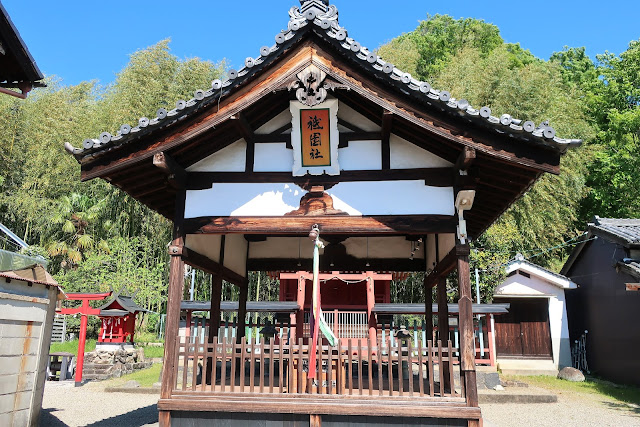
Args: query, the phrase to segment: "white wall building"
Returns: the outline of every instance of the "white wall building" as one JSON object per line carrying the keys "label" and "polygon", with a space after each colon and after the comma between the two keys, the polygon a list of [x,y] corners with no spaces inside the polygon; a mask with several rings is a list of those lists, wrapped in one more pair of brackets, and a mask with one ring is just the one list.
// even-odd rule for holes
{"label": "white wall building", "polygon": [[522,256],[518,255],[515,260],[506,266],[507,279],[496,288],[494,295],[496,302],[511,302],[510,314],[496,318],[496,341],[498,365],[506,359],[531,360],[543,361],[551,359],[556,370],[566,366],[571,366],[571,359],[569,335],[565,297],[565,289],[573,289],[578,286],[567,278],[525,260]]}

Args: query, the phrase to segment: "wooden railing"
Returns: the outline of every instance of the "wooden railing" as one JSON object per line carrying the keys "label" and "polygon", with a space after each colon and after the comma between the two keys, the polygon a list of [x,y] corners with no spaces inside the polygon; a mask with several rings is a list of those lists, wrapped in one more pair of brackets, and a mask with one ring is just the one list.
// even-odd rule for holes
{"label": "wooden railing", "polygon": [[[360,311],[350,311],[328,310],[324,314],[327,322],[337,337],[342,339],[343,343],[349,338],[359,338],[365,341],[368,337],[368,328],[367,313]],[[435,342],[440,339],[437,326],[435,326],[431,337],[427,337],[425,321],[410,320],[390,323],[378,323],[377,328],[377,337],[384,343],[390,341],[392,345],[397,346],[396,333],[401,325],[405,326],[411,336],[413,346],[417,346],[418,342],[426,342],[430,339]],[[493,341],[493,332],[491,328],[491,320],[489,315],[481,315],[481,322],[475,322],[474,328],[475,344],[475,360],[478,365],[495,365],[495,359],[491,345]],[[245,328],[245,334],[248,343],[252,341],[257,343],[260,339],[259,331],[269,323],[275,325],[278,332],[277,339],[289,343],[290,338],[291,324],[287,317],[282,323],[273,316],[265,316],[256,318],[248,316]],[[237,318],[226,318],[221,320],[221,324],[218,334],[220,343],[224,339],[231,340],[236,338]],[[203,343],[205,335],[203,329],[207,327],[208,319],[193,317],[187,334],[192,337],[199,334]],[[452,325],[443,341],[451,340],[455,348],[459,346],[460,334],[457,326]],[[310,335],[308,319],[309,312],[305,312],[302,332],[306,342]],[[337,314],[339,321],[336,325],[334,320]]]}
{"label": "wooden railing", "polygon": [[[310,346],[303,344],[302,338],[295,344],[289,344],[280,339],[273,338],[254,341],[214,338],[212,343],[205,342],[198,337],[207,335],[205,329],[204,334],[178,338],[176,380],[173,392],[193,392],[209,394],[232,393],[256,393],[310,395],[334,395],[380,397],[388,398],[401,396],[461,399],[465,395],[460,385],[459,376],[453,374],[458,368],[457,348],[453,347],[452,342],[429,341],[415,344],[410,340],[394,345],[391,341],[383,342],[379,339],[375,342],[351,338],[345,346],[339,342],[335,347],[317,346],[316,365],[310,365]],[[309,379],[310,369],[316,372],[316,379]]]}

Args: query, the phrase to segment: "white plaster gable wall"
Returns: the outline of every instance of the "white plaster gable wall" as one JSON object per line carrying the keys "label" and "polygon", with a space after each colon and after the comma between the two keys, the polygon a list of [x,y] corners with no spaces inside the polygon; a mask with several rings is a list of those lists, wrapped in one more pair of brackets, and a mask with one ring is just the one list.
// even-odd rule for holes
{"label": "white plaster gable wall", "polygon": [[292,119],[291,113],[289,109],[285,109],[279,114],[275,117],[260,127],[254,132],[257,134],[268,134],[272,133],[290,123],[291,123]]}
{"label": "white plaster gable wall", "polygon": [[254,165],[254,172],[291,172],[293,163],[293,150],[286,148],[286,143],[263,143],[255,144]]}
{"label": "white plaster gable wall", "polygon": [[495,296],[514,297],[540,297],[548,298],[549,306],[549,323],[552,345],[553,360],[556,367],[560,368],[566,366],[571,366],[570,346],[564,289],[548,282],[539,277],[532,275],[528,278],[519,274],[515,274],[505,280],[505,282],[498,286],[495,291]]}
{"label": "white plaster gable wall", "polygon": [[390,165],[391,169],[431,168],[442,167],[451,167],[453,164],[405,140],[391,133],[390,140]]}
{"label": "white plaster gable wall", "polygon": [[241,139],[205,158],[185,169],[189,172],[244,172],[245,170],[247,145],[245,139]]}
{"label": "white plaster gable wall", "polygon": [[382,156],[381,141],[350,141],[349,146],[338,150],[338,154],[341,170],[347,171],[358,170],[382,170]]}
{"label": "white plaster gable wall", "polygon": [[347,105],[341,101],[338,113],[338,119],[345,121],[351,124],[356,126],[364,131],[369,132],[373,132],[380,131],[381,127],[377,124],[371,121],[360,114]]}

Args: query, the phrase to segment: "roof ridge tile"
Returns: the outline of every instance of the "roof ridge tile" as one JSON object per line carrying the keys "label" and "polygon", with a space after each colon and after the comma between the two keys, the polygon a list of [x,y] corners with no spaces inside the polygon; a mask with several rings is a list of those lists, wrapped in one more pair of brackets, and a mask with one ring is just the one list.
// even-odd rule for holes
{"label": "roof ridge tile", "polygon": [[[218,98],[223,95],[223,89],[242,84],[244,77],[264,63],[268,57],[281,50],[281,45],[293,39],[299,31],[305,28],[311,23],[320,28],[329,38],[337,40],[339,45],[357,59],[368,62],[373,69],[383,73],[384,77],[407,88],[406,93],[415,97],[422,97],[422,101],[434,106],[427,98],[438,102],[442,111],[450,110],[460,112],[468,116],[471,122],[481,124],[501,134],[522,135],[531,134],[536,142],[553,148],[564,153],[569,147],[578,146],[583,142],[578,139],[566,139],[557,137],[554,129],[545,121],[536,127],[532,121],[526,121],[521,127],[522,119],[514,119],[510,114],[504,114],[499,118],[491,115],[491,108],[484,106],[478,110],[471,106],[467,100],[461,105],[445,90],[437,90],[428,83],[419,81],[396,67],[348,36],[347,30],[339,25],[337,7],[324,0],[301,0],[301,7],[294,6],[289,11],[290,18],[286,29],[275,36],[276,44],[270,48],[265,46],[260,49],[260,56],[256,58],[248,57],[240,70],[229,70],[227,79],[223,81],[217,79],[212,82],[212,87],[206,91],[199,89],[194,92],[194,98],[186,102],[180,100],[171,115],[163,109],[158,110],[157,116],[150,120],[145,117],[141,118],[137,127],[130,128],[130,132],[122,133],[115,138],[105,131],[100,136],[100,140],[86,139],[83,143],[83,147],[77,148],[65,141],[65,149],[78,159],[86,156],[92,158],[112,146],[114,142],[126,143],[145,127],[149,133],[157,125],[171,118],[172,124],[189,115],[193,107],[202,105],[219,90]],[[124,124],[120,129],[130,125]]]}

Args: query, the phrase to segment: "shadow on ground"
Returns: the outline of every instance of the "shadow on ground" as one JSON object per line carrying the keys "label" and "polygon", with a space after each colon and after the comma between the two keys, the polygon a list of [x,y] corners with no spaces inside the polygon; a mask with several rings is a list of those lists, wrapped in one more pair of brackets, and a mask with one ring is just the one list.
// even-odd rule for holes
{"label": "shadow on ground", "polygon": [[[154,404],[131,411],[127,413],[112,417],[93,423],[86,425],[93,427],[139,427],[151,424],[158,423],[158,412],[157,405]],[[40,425],[48,427],[69,427],[70,425],[65,423],[58,418],[54,413],[60,411],[57,409],[43,409],[41,413]]]}
{"label": "shadow on ground", "polygon": [[640,406],[633,404],[629,404],[621,402],[609,402],[605,401],[604,404],[612,409],[622,411],[640,418]]}

